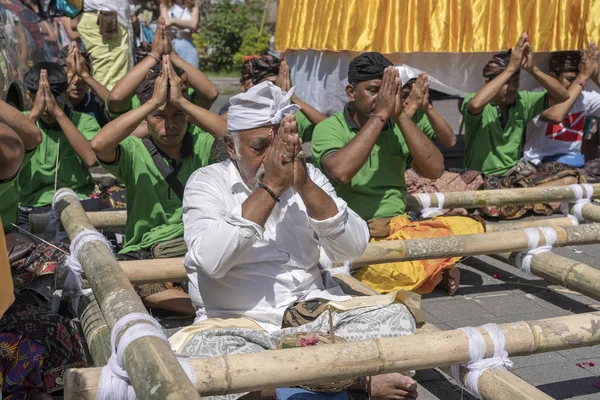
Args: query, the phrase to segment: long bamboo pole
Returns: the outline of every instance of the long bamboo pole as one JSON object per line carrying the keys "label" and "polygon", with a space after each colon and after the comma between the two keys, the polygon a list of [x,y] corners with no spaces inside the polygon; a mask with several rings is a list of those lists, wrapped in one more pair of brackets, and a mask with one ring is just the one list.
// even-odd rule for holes
{"label": "long bamboo pole", "polygon": [[82,326],[85,337],[95,366],[101,366],[106,365],[111,354],[110,337],[111,333],[99,307],[97,302],[92,294],[86,296],[82,296],[79,302],[77,313]]}
{"label": "long bamboo pole", "polygon": [[558,218],[539,218],[528,220],[505,222],[507,223],[486,223],[486,232],[497,232],[514,230],[527,228],[544,227],[568,227],[573,226],[573,219],[566,217],[560,217]]}
{"label": "long bamboo pole", "polygon": [[582,207],[582,217],[587,221],[596,222],[600,222],[600,206],[595,204],[587,204]]}
{"label": "long bamboo pole", "polygon": [[[99,211],[97,212],[87,212],[86,214],[91,224],[97,229],[121,229],[126,227],[127,213],[126,211]],[[50,220],[50,214],[30,214],[29,218],[30,232],[36,234],[43,233]]]}
{"label": "long bamboo pole", "polygon": [[[519,205],[535,203],[542,203],[566,201],[575,201],[576,199],[572,190],[567,186],[558,186],[554,187],[540,187],[516,189],[503,189],[456,192],[448,192],[443,194],[445,198],[443,207],[447,209],[454,208],[476,208],[489,206],[508,205]],[[418,197],[411,195],[407,195],[406,211],[419,211],[423,209],[422,204]],[[431,207],[438,207],[438,202],[437,197],[433,194],[429,194]],[[594,198],[600,197],[600,184],[593,184],[594,192]]]}
{"label": "long bamboo pole", "polygon": [[[530,265],[530,270],[532,274],[544,279],[549,282],[576,291],[593,299],[600,300],[600,270],[594,268],[586,264],[549,252],[536,254],[532,257]],[[516,252],[509,255],[505,254],[497,254],[493,257],[516,267]]]}
{"label": "long bamboo pole", "polygon": [[[138,398],[147,399],[201,399],[166,342],[156,337],[143,337],[131,343],[124,352],[123,363]],[[147,313],[140,299],[107,247],[99,241],[90,241],[82,246],[79,253],[79,260],[90,283],[97,301],[109,327],[112,329],[116,322],[124,316],[133,312]],[[60,214],[62,223],[71,241],[79,233],[85,229],[94,229],[76,196],[66,195],[54,205]]]}
{"label": "long bamboo pole", "polygon": [[[469,256],[528,250],[528,242],[525,231],[518,230],[491,232],[480,234],[434,238],[428,239],[399,240],[369,243],[364,254],[353,262],[353,266],[360,266],[390,262],[442,258],[458,256]],[[176,281],[184,281],[188,279],[183,263],[183,258],[130,261],[123,261],[119,263],[128,279],[134,284]],[[600,243],[600,224],[593,224],[561,227],[562,224],[573,224],[569,218],[557,218],[559,225],[550,227],[555,229],[558,239],[556,246],[563,246]],[[539,225],[546,226],[555,219],[549,219]],[[539,233],[542,238],[540,245],[543,245],[543,234]]]}
{"label": "long bamboo pole", "polygon": [[[465,363],[470,361],[468,340],[463,331],[451,330],[399,337],[303,348],[287,349],[249,354],[189,359],[197,375],[196,389],[203,395],[217,395],[255,391],[322,381],[332,381],[350,378],[411,370],[419,370]],[[505,336],[505,349],[512,357],[595,345],[600,343],[600,313],[594,312],[540,320],[509,323],[499,325]],[[85,400],[94,398],[101,369],[94,368],[71,370],[70,397]],[[484,329],[479,328],[485,339],[488,357],[493,354],[493,343]]]}

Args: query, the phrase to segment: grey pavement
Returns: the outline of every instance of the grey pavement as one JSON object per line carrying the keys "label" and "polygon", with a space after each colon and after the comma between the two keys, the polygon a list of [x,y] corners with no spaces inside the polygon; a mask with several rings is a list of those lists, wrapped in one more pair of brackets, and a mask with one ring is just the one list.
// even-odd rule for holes
{"label": "grey pavement", "polygon": [[[526,278],[522,272],[511,266],[487,256],[469,257],[458,264],[462,274],[460,288],[454,297],[450,297],[440,289],[422,297],[422,307],[426,320],[444,331],[466,326],[478,326],[489,322],[502,323],[539,319],[600,310],[600,302],[537,278]],[[511,357],[514,363],[512,372],[555,399],[600,400],[600,390],[593,385],[600,380],[600,346],[552,352],[520,357]],[[419,399],[424,400],[469,400],[473,398],[454,383],[452,379],[438,370],[417,371],[416,379],[419,383]],[[555,253],[587,264],[595,268],[600,268],[600,244],[553,249]],[[434,104],[457,132],[460,118],[456,105],[456,100],[439,100]],[[220,96],[211,109],[218,110],[228,100],[230,95]],[[575,365],[584,361],[596,362],[596,366],[583,369]]]}

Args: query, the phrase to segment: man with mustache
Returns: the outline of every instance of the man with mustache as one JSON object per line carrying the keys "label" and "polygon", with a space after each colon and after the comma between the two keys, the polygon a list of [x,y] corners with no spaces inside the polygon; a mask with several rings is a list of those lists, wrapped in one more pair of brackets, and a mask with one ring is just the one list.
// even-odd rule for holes
{"label": "man with mustache", "polygon": [[[483,172],[486,175],[503,175],[513,168],[519,162],[527,123],[547,108],[555,104],[566,101],[569,97],[567,90],[555,79],[544,73],[535,66],[527,35],[523,33],[512,50],[496,54],[482,70],[487,84],[476,93],[470,95],[463,101],[462,112],[464,118],[466,147],[464,162],[465,168]],[[527,71],[546,90],[537,92],[519,91],[520,69]]]}
{"label": "man with mustache", "polygon": [[[189,292],[200,318],[208,315],[207,325],[224,318],[223,331],[218,334],[199,332],[185,346],[187,355],[199,357],[221,354],[248,353],[273,349],[278,337],[296,331],[328,330],[329,314],[325,311],[330,307],[336,335],[344,336],[349,340],[362,340],[384,335],[395,336],[414,334],[414,320],[405,305],[388,301],[372,306],[369,301],[380,301],[382,297],[365,298],[359,307],[343,307],[350,298],[337,287],[325,288],[319,265],[321,250],[333,261],[348,261],[361,255],[367,245],[368,233],[366,223],[337,196],[332,186],[321,172],[306,163],[294,115],[301,107],[291,103],[294,88],[285,93],[271,82],[263,82],[230,99],[228,122],[227,150],[231,159],[199,170],[190,177],[186,186],[184,201],[184,215],[185,235],[188,251],[184,262],[190,279]],[[389,374],[371,378],[370,396],[399,399],[416,399],[416,381],[402,374]],[[274,393],[257,393],[262,397],[274,397]],[[234,326],[247,328],[243,331],[227,329]],[[363,381],[362,392],[369,396]]]}

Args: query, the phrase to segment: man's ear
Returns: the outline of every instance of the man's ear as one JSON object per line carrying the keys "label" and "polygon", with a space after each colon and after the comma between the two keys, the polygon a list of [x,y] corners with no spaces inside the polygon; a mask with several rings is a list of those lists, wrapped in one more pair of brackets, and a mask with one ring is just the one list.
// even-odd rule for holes
{"label": "man's ear", "polygon": [[230,136],[232,135],[228,135],[224,137],[224,139],[225,143],[227,152],[232,160],[237,161],[237,159],[234,142],[232,137]]}
{"label": "man's ear", "polygon": [[348,98],[350,102],[354,102],[355,100],[355,89],[356,89],[354,85],[349,83],[346,87],[346,93]]}

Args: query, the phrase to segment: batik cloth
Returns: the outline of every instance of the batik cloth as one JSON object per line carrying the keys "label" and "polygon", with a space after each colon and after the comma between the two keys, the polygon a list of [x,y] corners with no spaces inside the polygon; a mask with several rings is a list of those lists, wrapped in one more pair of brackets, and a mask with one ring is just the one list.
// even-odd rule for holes
{"label": "batik cloth", "polygon": [[0,387],[4,400],[24,400],[28,398],[28,394],[32,391],[45,392],[45,388],[42,369],[42,365],[45,363],[44,354],[46,348],[37,342],[17,333],[11,332],[2,332],[0,335]]}
{"label": "batik cloth", "polygon": [[46,243],[42,243],[35,245],[31,245],[19,259],[11,262],[11,270],[14,284],[17,289],[21,289],[31,282],[37,277],[44,275],[54,274],[57,266],[64,261],[65,256],[69,251],[68,244],[56,242],[54,248]]}
{"label": "batik cloth", "polygon": [[[90,366],[85,350],[85,340],[78,328],[71,320],[51,312],[44,311],[34,306],[23,304],[13,304],[7,311],[0,321],[0,332],[14,334],[12,339],[7,335],[4,339],[10,339],[6,345],[0,345],[0,351],[7,349],[12,349],[12,353],[2,353],[0,369],[4,378],[11,376],[10,383],[5,380],[4,385],[9,384],[17,388],[22,384],[26,386],[31,378],[31,371],[24,368],[31,362],[37,362],[41,368],[43,385],[47,394],[64,389],[64,374],[67,369],[74,368],[84,368]],[[31,343],[26,344],[24,338],[36,342],[43,350],[42,356],[38,355],[38,348]],[[18,362],[18,357],[23,357],[23,363]],[[35,387],[39,387],[39,382],[37,382]]]}
{"label": "batik cloth", "polygon": [[[386,263],[366,266],[361,268],[355,273],[354,277],[381,293],[387,293],[397,290],[407,290],[421,294],[430,293],[442,281],[442,272],[453,267],[463,257],[447,257],[447,258]],[[483,233],[485,230],[483,221],[474,217],[452,216],[447,217],[443,216],[421,221],[412,221],[405,215],[400,215],[392,218],[390,222],[390,236],[383,238],[371,238],[371,242],[378,241],[401,240],[433,238]]]}
{"label": "batik cloth", "polygon": [[[196,332],[182,348],[181,353],[192,358],[212,357],[220,355],[245,354],[273,350],[275,345],[283,336],[300,332],[311,332],[315,331],[330,332],[329,312],[320,314],[314,321],[298,327],[284,328],[271,333],[261,330],[238,328],[229,328]],[[332,310],[332,317],[335,335],[349,341],[361,341],[370,339],[395,337],[416,334],[416,324],[410,312],[403,304],[395,303],[384,306],[367,307],[346,311]],[[246,394],[244,393],[207,397],[207,399],[219,399],[234,400]]]}

